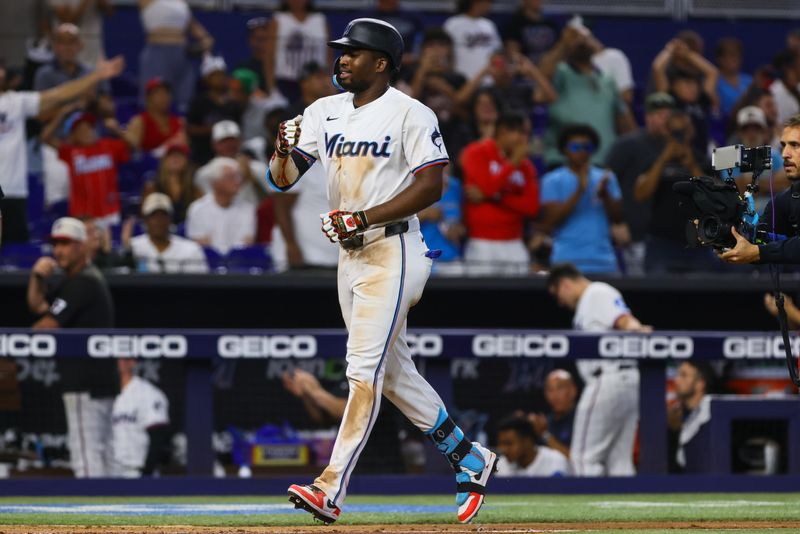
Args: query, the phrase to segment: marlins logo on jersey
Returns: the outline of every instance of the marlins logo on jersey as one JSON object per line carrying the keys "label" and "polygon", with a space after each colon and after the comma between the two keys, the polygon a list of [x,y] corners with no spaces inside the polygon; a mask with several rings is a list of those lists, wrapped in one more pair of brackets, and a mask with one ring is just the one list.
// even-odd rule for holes
{"label": "marlins logo on jersey", "polygon": [[415,174],[430,166],[446,164],[449,160],[436,117],[430,109],[394,88],[389,88],[381,97],[365,105],[354,107],[352,92],[344,93],[319,99],[305,110],[299,142],[295,150],[310,162],[320,159],[328,179],[328,196],[331,209],[362,210],[387,202],[409,186],[413,182]]}
{"label": "marlins logo on jersey", "polygon": [[381,144],[375,141],[351,141],[346,139],[345,136],[339,133],[333,135],[329,138],[326,131],[325,138],[326,153],[328,158],[339,157],[362,157],[367,156],[389,158],[391,155],[389,151],[389,147],[391,140],[391,136],[385,136]]}

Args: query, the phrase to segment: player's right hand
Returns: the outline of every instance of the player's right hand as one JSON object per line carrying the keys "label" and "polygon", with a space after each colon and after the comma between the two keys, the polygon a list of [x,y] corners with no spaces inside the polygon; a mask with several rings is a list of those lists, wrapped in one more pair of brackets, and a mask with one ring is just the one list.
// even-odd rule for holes
{"label": "player's right hand", "polygon": [[286,157],[298,143],[301,131],[300,127],[303,117],[301,114],[291,119],[280,123],[276,145],[276,151],[280,157]]}
{"label": "player's right hand", "polygon": [[34,265],[31,270],[32,274],[42,278],[47,278],[51,276],[55,270],[57,265],[56,261],[51,257],[45,256],[38,259]]}

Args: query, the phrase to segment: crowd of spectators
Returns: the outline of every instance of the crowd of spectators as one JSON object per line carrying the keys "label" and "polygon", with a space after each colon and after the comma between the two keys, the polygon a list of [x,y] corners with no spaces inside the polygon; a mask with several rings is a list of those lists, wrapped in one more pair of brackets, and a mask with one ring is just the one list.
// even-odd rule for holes
{"label": "crowd of spectators", "polygon": [[[685,216],[671,185],[692,175],[710,174],[711,149],[734,142],[774,146],[773,188],[786,188],[778,137],[782,122],[800,110],[800,44],[796,32],[786,36],[786,47],[753,73],[742,71],[743,43],[735,37],[722,37],[708,55],[703,37],[691,30],[679,31],[653,58],[650,73],[634,72],[624,50],[605,46],[578,15],[564,22],[544,14],[544,0],[523,0],[507,24],[497,25],[490,16],[491,0],[463,0],[439,28],[394,0],[378,0],[373,10],[360,14],[391,21],[405,38],[406,52],[394,85],[434,109],[451,158],[443,200],[420,215],[426,240],[441,251],[436,273],[500,274],[542,271],[554,262],[571,261],[586,273],[634,275],[729,269],[708,251],[685,246]],[[258,248],[265,267],[276,271],[334,267],[336,250],[319,240],[317,213],[328,211],[323,175],[308,174],[303,187],[284,194],[268,190],[265,175],[279,123],[333,92],[329,20],[310,0],[288,0],[276,11],[249,19],[241,30],[250,48],[244,57],[222,57],[213,35],[195,18],[186,0],[138,0],[144,43],[138,63],[124,70],[139,79],[133,95],[120,96],[107,77],[56,105],[35,106],[34,97],[91,75],[106,56],[102,36],[104,21],[114,10],[107,0],[49,0],[44,22],[45,34],[25,58],[8,58],[0,73],[3,131],[0,146],[2,173],[5,265],[13,264],[14,245],[42,242],[51,221],[67,214],[96,225],[109,252],[129,258],[137,234],[153,236],[153,213],[143,209],[148,196],[159,192],[158,211],[172,218],[165,243],[182,236],[203,247],[212,270],[217,261],[240,249]],[[40,177],[44,185],[44,213],[26,207],[28,175]],[[188,247],[171,247],[168,256],[182,266],[198,259],[180,257]],[[148,271],[157,270],[158,261],[116,264]],[[187,271],[206,272],[209,264],[199,262]],[[750,180],[748,175],[737,177],[741,188]],[[16,129],[28,118],[24,136]]]}

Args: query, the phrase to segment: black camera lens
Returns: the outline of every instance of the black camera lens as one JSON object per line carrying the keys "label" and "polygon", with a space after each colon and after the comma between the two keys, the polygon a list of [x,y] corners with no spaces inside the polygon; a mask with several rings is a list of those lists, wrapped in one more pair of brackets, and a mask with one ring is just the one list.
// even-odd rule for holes
{"label": "black camera lens", "polygon": [[699,223],[698,232],[699,236],[703,242],[711,243],[720,237],[721,222],[717,216],[706,216],[701,219]]}

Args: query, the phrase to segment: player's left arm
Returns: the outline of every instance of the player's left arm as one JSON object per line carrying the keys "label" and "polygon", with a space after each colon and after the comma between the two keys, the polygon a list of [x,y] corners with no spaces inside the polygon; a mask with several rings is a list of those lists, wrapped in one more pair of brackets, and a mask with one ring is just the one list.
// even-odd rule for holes
{"label": "player's left arm", "polygon": [[365,211],[366,218],[370,225],[379,225],[409,217],[434,204],[441,198],[443,187],[443,170],[444,164],[437,164],[425,168],[417,172],[413,183],[390,201],[376,206]]}
{"label": "player's left arm", "polygon": [[618,330],[627,331],[649,332],[652,331],[652,327],[647,325],[643,325],[635,316],[629,313],[618,316],[614,324],[614,329]]}
{"label": "player's left arm", "polygon": [[390,201],[366,210],[366,218],[370,225],[377,225],[409,217],[441,200],[443,188],[443,167],[449,163],[449,159],[435,114],[428,108],[420,104],[413,106],[407,111],[402,128],[402,148],[405,159],[415,178],[411,185]]}
{"label": "player's left arm", "polygon": [[652,327],[648,325],[643,325],[635,316],[625,302],[620,292],[611,286],[606,286],[595,292],[595,299],[591,302],[599,317],[613,317],[613,323],[606,324],[606,329],[610,325],[614,330],[631,331],[648,332],[652,331]]}
{"label": "player's left arm", "polygon": [[144,464],[141,470],[141,475],[151,475],[157,467],[168,460],[171,433],[169,426],[169,401],[161,391],[153,387],[146,398],[141,399],[140,414],[141,420],[146,429],[149,438],[148,449]]}
{"label": "player's left arm", "polygon": [[164,462],[169,448],[170,432],[167,424],[162,424],[149,427],[147,429],[149,439],[148,450],[145,463],[141,470],[141,474],[147,476],[152,475],[156,468]]}

